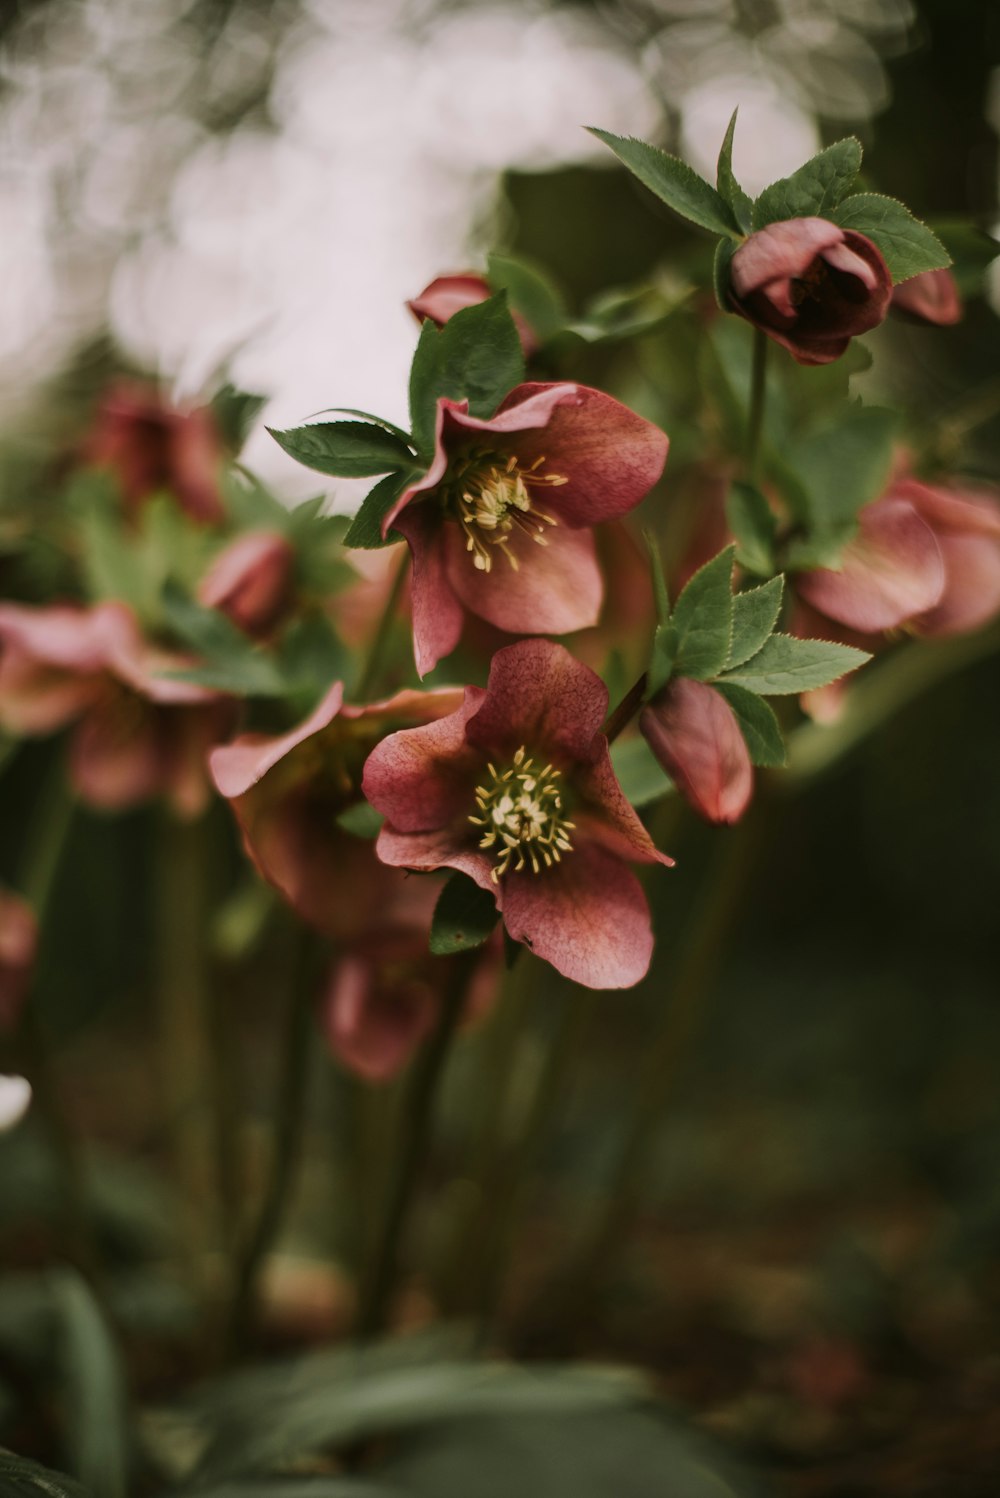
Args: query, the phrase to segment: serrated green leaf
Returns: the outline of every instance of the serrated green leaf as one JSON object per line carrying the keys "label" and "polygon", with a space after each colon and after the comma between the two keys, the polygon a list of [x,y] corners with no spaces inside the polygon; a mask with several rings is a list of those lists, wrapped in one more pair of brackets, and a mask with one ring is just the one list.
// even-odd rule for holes
{"label": "serrated green leaf", "polygon": [[376,549],[397,542],[400,538],[397,532],[390,531],[384,539],[382,533],[382,521],[405,488],[420,476],[416,470],[403,473],[394,473],[385,477],[369,491],[343,539],[343,543],[347,548],[362,549]]}
{"label": "serrated green leaf", "polygon": [[771,634],[778,619],[783,596],[784,578],[778,575],[760,587],[734,595],[733,601],[732,640],[726,669],[740,665],[756,654]]}
{"label": "serrated green leaf", "polygon": [[55,1281],[55,1302],[61,1325],[61,1362],[64,1378],[71,1451],[76,1475],[93,1491],[96,1498],[124,1498],[127,1488],[128,1466],[127,1396],[123,1364],[110,1330],[89,1286],[75,1271],[61,1271]]}
{"label": "serrated green leaf", "polygon": [[815,689],[829,684],[872,659],[869,653],[841,644],[819,640],[804,639],[782,634],[773,634],[755,656],[732,671],[727,671],[720,681],[734,684],[759,695],[787,695]]}
{"label": "serrated green leaf", "polygon": [[454,873],[442,889],[435,908],[430,930],[429,943],[431,952],[436,955],[448,955],[478,947],[487,940],[500,918],[493,895],[488,891],[482,889],[463,873]]}
{"label": "serrated green leaf", "polygon": [[327,408],[314,414],[314,416],[330,414],[339,414],[357,417],[364,422],[379,426],[402,441],[405,445],[410,446],[412,440],[410,434],[385,418],[362,409],[356,408],[338,407],[336,408]]}
{"label": "serrated green leaf", "polygon": [[504,396],[524,379],[524,357],[517,329],[509,310],[506,290],[485,301],[458,311],[439,329],[428,320],[424,322],[411,368],[410,385],[410,410],[414,439],[420,452],[428,457],[434,450],[437,401],[444,396],[456,401],[467,399],[471,415],[482,418],[491,416]]}
{"label": "serrated green leaf", "polygon": [[717,244],[713,262],[713,286],[717,303],[720,309],[727,312],[733,311],[728,299],[728,291],[732,258],[738,246],[730,239],[720,239]]}
{"label": "serrated green leaf", "polygon": [[631,137],[620,137],[595,127],[587,127],[591,133],[608,145],[633,175],[680,216],[711,232],[737,239],[741,237],[739,225],[731,208],[721,194],[683,161],[655,147]]}
{"label": "serrated green leaf", "polygon": [[518,258],[494,253],[487,258],[487,278],[491,287],[496,291],[507,290],[511,307],[521,315],[540,342],[548,339],[565,326],[567,318],[565,301],[555,284],[543,270]]}
{"label": "serrated green leaf", "polygon": [[904,204],[893,198],[869,192],[848,197],[829,217],[842,228],[854,230],[870,238],[880,250],[885,260],[894,284],[898,284],[926,271],[945,268],[951,264],[951,256],[928,226],[915,218]]}
{"label": "serrated green leaf", "polygon": [[757,231],[771,223],[795,218],[816,216],[830,219],[834,217],[833,210],[841,201],[857,177],[861,165],[862,147],[855,137],[847,137],[826,148],[789,176],[766,187],[753,205],[753,229]]}
{"label": "serrated green leaf", "polygon": [[784,463],[802,482],[807,509],[801,516],[811,531],[830,531],[852,526],[861,508],[882,494],[890,477],[899,418],[895,412],[879,407],[854,405],[840,412],[837,421],[791,443],[784,452]]}
{"label": "serrated green leaf", "polygon": [[657,761],[645,739],[639,736],[615,740],[610,749],[612,764],[623,791],[634,808],[638,809],[651,804],[675,789],[673,783]]}
{"label": "serrated green leaf", "polygon": [[780,768],[786,763],[786,749],[776,715],[765,699],[729,681],[720,681],[713,684],[729,704],[737,718],[753,764],[762,768]]}
{"label": "serrated green leaf", "polygon": [[700,680],[711,679],[724,669],[728,658],[732,636],[733,602],[731,584],[735,549],[730,545],[695,573],[680,594],[671,618],[676,666],[680,674]]}
{"label": "serrated green leaf", "polygon": [[757,575],[769,576],[775,571],[774,544],[777,528],[777,519],[764,495],[754,486],[742,481],[734,481],[730,486],[726,501],[726,517],[729,528],[736,541],[736,560],[740,566]]}
{"label": "serrated green leaf", "polygon": [[286,430],[268,429],[269,433],[289,455],[308,468],[330,475],[345,477],[369,477],[413,465],[414,454],[406,443],[383,426],[365,422],[344,421],[319,423]]}
{"label": "serrated green leaf", "polygon": [[718,160],[717,171],[717,186],[720,194],[728,204],[739,227],[745,232],[749,232],[752,224],[752,201],[734,177],[732,165],[732,152],[738,109],[735,109],[729,123]]}
{"label": "serrated green leaf", "polygon": [[368,801],[360,801],[339,814],[336,819],[337,825],[354,836],[370,840],[376,838],[385,819]]}

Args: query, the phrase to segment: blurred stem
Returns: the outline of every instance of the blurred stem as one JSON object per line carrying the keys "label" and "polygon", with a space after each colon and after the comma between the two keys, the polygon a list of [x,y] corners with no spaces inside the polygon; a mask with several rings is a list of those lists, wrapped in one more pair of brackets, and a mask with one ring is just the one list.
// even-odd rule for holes
{"label": "blurred stem", "polygon": [[480,955],[476,950],[452,956],[439,1021],[414,1063],[401,1110],[402,1137],[398,1145],[378,1242],[362,1296],[357,1335],[364,1339],[375,1335],[384,1329],[394,1286],[401,1241],[427,1150],[436,1098],[448,1055],[465,1006],[471,974]]}
{"label": "blurred stem", "polygon": [[258,1300],[260,1274],[266,1256],[277,1235],[295,1183],[306,1113],[305,1102],[314,982],[315,939],[306,928],[297,931],[297,949],[292,967],[292,982],[287,999],[275,1115],[274,1138],[269,1171],[257,1218],[250,1230],[239,1257],[228,1334],[229,1351],[234,1354],[244,1351],[251,1341]]}
{"label": "blurred stem", "polygon": [[757,481],[757,473],[762,437],[765,406],[768,336],[758,328],[754,328],[754,336],[746,448],[747,481],[754,485]]}
{"label": "blurred stem", "polygon": [[364,702],[370,697],[383,671],[384,659],[391,636],[393,624],[407,574],[409,560],[407,547],[403,545],[400,561],[370,649],[355,689],[355,695]]}
{"label": "blurred stem", "polygon": [[616,739],[642,705],[647,685],[647,676],[645,671],[633,685],[609,715],[603,729],[609,745]]}

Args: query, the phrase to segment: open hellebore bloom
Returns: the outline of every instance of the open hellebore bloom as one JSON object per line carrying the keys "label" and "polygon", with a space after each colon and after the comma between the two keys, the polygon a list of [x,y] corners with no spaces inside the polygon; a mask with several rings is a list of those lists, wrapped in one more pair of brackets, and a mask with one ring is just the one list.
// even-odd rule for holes
{"label": "open hellebore bloom", "polygon": [[[460,273],[437,277],[415,298],[405,303],[418,320],[429,319],[438,326],[443,326],[455,313],[488,300],[495,293],[484,277],[475,273]],[[525,357],[529,359],[538,347],[538,340],[530,326],[518,312],[512,309],[511,314],[517,330]]]}
{"label": "open hellebore bloom", "polygon": [[509,934],[571,979],[594,988],[627,988],[646,974],[652,950],[652,933],[645,895],[626,861],[673,863],[658,851],[617,783],[601,726],[607,712],[608,692],[596,674],[554,642],[532,638],[503,648],[493,657],[487,688],[467,687],[462,707],[433,723],[391,734],[374,748],[365,765],[363,785],[368,801],[386,816],[375,850],[388,865],[422,871],[450,868],[460,870],[493,895]]}
{"label": "open hellebore bloom", "polygon": [[404,725],[421,724],[454,710],[461,700],[460,690],[404,691],[387,700],[361,707],[343,703],[343,683],[336,682],[302,723],[283,735],[244,734],[211,752],[210,771],[218,792],[229,800],[242,833],[245,850],[259,872],[309,925],[340,940],[353,943],[364,939],[372,929],[412,928],[413,919],[398,907],[412,902],[405,879],[385,868],[374,855],[373,842],[344,830],[337,822],[341,814],[360,801],[361,772],[367,752],[384,733]]}
{"label": "open hellebore bloom", "polygon": [[91,434],[84,446],[83,457],[89,464],[110,469],[119,479],[127,509],[134,512],[145,500],[157,494],[170,493],[193,520],[215,524],[223,518],[224,509],[219,481],[224,449],[211,411],[199,407],[186,412],[170,408],[153,388],[123,381],[108,392],[99,408]]}
{"label": "open hellebore bloom", "polygon": [[143,639],[133,615],[121,604],[105,603],[89,609],[72,606],[41,608],[0,604],[0,726],[19,736],[46,735],[74,723],[70,743],[70,778],[80,799],[103,810],[121,810],[162,794],[180,816],[196,817],[210,799],[204,764],[206,752],[227,730],[233,709],[217,692],[167,675],[190,664],[187,658],[161,650]]}
{"label": "open hellebore bloom", "polygon": [[243,631],[252,636],[264,636],[277,624],[289,603],[295,557],[293,548],[287,538],[274,531],[252,531],[239,536],[217,555],[198,587],[198,601],[205,607],[218,609]]}
{"label": "open hellebore bloom", "polygon": [[0,1034],[10,1032],[16,1026],[33,973],[37,944],[37,925],[34,913],[26,901],[9,891],[0,889]]}
{"label": "open hellebore bloom", "polygon": [[753,771],[748,749],[734,712],[722,695],[704,682],[674,676],[641,712],[638,725],[654,754],[693,808],[710,822],[732,824],[739,820],[749,803],[753,788]]}
{"label": "open hellebore bloom", "polygon": [[404,491],[383,521],[383,534],[394,528],[406,537],[413,557],[412,601],[417,668],[422,676],[458,645],[465,609],[505,631],[562,634],[596,624],[604,593],[591,526],[624,515],[641,501],[662,474],[669,441],[662,431],[600,391],[577,385],[527,383],[510,392],[493,418],[470,417],[466,403],[439,398],[435,455],[427,474]]}
{"label": "open hellebore bloom", "polygon": [[946,268],[921,273],[893,288],[891,303],[892,310],[916,321],[941,326],[952,326],[962,318],[962,304],[953,273]]}
{"label": "open hellebore bloom", "polygon": [[828,363],[843,355],[852,337],[870,330],[885,320],[892,291],[892,280],[880,250],[868,237],[815,216],[775,222],[751,235],[733,254],[730,270],[729,306],[788,350],[800,364],[815,365]]}

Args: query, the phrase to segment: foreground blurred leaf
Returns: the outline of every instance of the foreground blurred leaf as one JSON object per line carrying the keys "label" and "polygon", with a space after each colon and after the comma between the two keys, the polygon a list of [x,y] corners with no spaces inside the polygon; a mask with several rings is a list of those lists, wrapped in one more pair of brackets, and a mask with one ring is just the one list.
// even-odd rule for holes
{"label": "foreground blurred leaf", "polygon": [[98,1498],[124,1498],[127,1489],[128,1443],[127,1399],[123,1365],[106,1319],[87,1283],[73,1271],[60,1272],[55,1283],[56,1302],[62,1321],[62,1359],[68,1427],[68,1441],[76,1473]]}
{"label": "foreground blurred leaf", "polygon": [[5,1498],[38,1498],[39,1493],[48,1498],[88,1498],[87,1490],[67,1475],[52,1470],[4,1449],[0,1448],[0,1493]]}
{"label": "foreground blurred leaf", "polygon": [[500,918],[493,895],[462,873],[455,873],[448,881],[442,890],[435,907],[429,937],[430,951],[436,955],[447,955],[472,949],[481,945],[488,939]]}

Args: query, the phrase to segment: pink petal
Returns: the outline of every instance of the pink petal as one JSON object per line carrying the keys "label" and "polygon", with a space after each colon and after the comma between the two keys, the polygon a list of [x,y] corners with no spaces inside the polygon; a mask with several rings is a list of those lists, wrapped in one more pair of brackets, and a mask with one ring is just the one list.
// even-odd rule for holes
{"label": "pink petal", "polygon": [[163,649],[145,639],[133,614],[124,605],[111,603],[98,606],[96,627],[103,642],[105,668],[121,682],[151,702],[163,704],[197,704],[218,701],[221,694],[200,684],[172,678],[171,673],[188,669],[195,663],[191,657]]}
{"label": "pink petal", "polygon": [[938,543],[943,556],[946,577],[944,591],[937,606],[913,621],[916,631],[923,636],[947,636],[974,631],[987,623],[1000,612],[1000,542],[981,534],[938,532]]}
{"label": "pink petal", "polygon": [[736,296],[742,298],[772,282],[802,277],[818,254],[823,254],[844,241],[844,231],[828,221],[817,217],[804,217],[773,223],[751,235],[736,251],[731,262],[731,284]]}
{"label": "pink petal", "polygon": [[679,677],[673,678],[640,714],[640,728],[656,757],[697,812],[713,823],[732,824],[739,820],[749,803],[753,788],[753,773],[748,749],[733,711],[721,695],[705,683]]}
{"label": "pink petal", "polygon": [[556,642],[530,638],[503,648],[492,659],[485,698],[468,723],[467,740],[489,756],[514,751],[523,744],[532,753],[567,761],[593,762],[602,750],[596,737],[607,713],[609,693],[599,677]]}
{"label": "pink petal", "polygon": [[365,764],[362,783],[365,797],[400,833],[420,833],[444,827],[456,820],[465,828],[468,816],[475,810],[474,786],[483,766],[482,756],[468,746],[465,726],[486,696],[480,688],[468,687],[461,709],[426,725],[392,733],[375,746]]}
{"label": "pink petal", "polygon": [[341,710],[344,687],[342,682],[335,682],[303,722],[285,734],[274,736],[252,733],[241,735],[232,744],[220,746],[212,751],[209,761],[212,778],[219,793],[228,799],[242,796],[294,748],[329,725]]}
{"label": "pink petal", "polygon": [[841,570],[820,569],[797,575],[795,587],[802,597],[820,612],[852,628],[867,632],[893,628],[933,607],[940,600],[945,584],[945,572],[940,549],[933,532],[909,502],[887,497],[865,507],[859,516],[859,532],[844,550]]}
{"label": "pink petal", "polygon": [[827,264],[844,274],[851,275],[861,282],[866,291],[871,292],[878,286],[879,278],[875,268],[852,248],[849,243],[840,243],[832,246],[823,252],[823,258]]}
{"label": "pink petal", "polygon": [[499,904],[501,896],[500,888],[492,879],[493,859],[470,844],[471,825],[466,821],[456,818],[454,824],[443,828],[411,832],[401,832],[387,822],[381,830],[376,843],[376,853],[380,860],[391,867],[426,872],[447,868],[467,874],[479,887],[493,893]]}
{"label": "pink petal", "polygon": [[278,621],[289,600],[295,556],[294,550],[287,538],[275,531],[253,531],[240,535],[217,555],[197,590],[198,601],[205,607],[218,609],[249,635],[265,634]]}
{"label": "pink petal", "polygon": [[103,695],[106,689],[106,680],[100,673],[91,676],[65,673],[59,669],[48,667],[12,648],[4,651],[0,659],[0,727],[16,735],[40,735],[54,732],[72,720]]}
{"label": "pink petal", "polygon": [[591,988],[625,988],[637,983],[647,972],[652,951],[653,938],[647,902],[637,878],[620,859],[600,845],[584,839],[556,866],[536,876],[528,872],[508,874],[503,881],[502,906],[504,923],[512,939],[525,943],[535,955],[552,964],[565,977]]}
{"label": "pink petal", "polygon": [[441,276],[432,281],[416,298],[407,302],[407,306],[420,321],[426,318],[441,326],[457,312],[487,300],[492,292],[484,277],[473,273],[464,273]]}
{"label": "pink petal", "polygon": [[126,693],[117,694],[91,709],[73,731],[69,754],[70,778],[79,797],[94,808],[115,812],[137,805],[157,794],[161,789],[164,764],[162,739],[158,733],[154,710]]}
{"label": "pink petal", "polygon": [[323,1001],[323,1022],[330,1048],[344,1065],[369,1081],[386,1081],[403,1068],[436,1021],[439,999],[429,982],[417,973],[386,982],[375,959],[357,955],[346,955],[332,969]]}
{"label": "pink petal", "polygon": [[977,534],[1000,539],[1000,504],[995,493],[970,489],[957,490],[932,486],[907,478],[894,485],[890,497],[908,500],[936,533]]}
{"label": "pink petal", "polygon": [[589,836],[593,836],[621,857],[647,863],[656,862],[672,868],[674,860],[657,849],[644,825],[625,795],[615,774],[605,737],[600,734],[594,762],[574,775],[574,787],[583,804],[573,810],[573,820],[581,825],[585,819]]}
{"label": "pink petal", "polygon": [[414,655],[418,674],[422,677],[455,649],[461,636],[463,623],[463,610],[450,585],[445,556],[445,533],[449,526],[436,514],[429,514],[426,507],[418,505],[397,516],[396,527],[406,538],[412,555],[411,597],[413,620]]}
{"label": "pink petal", "polygon": [[950,326],[956,324],[962,317],[962,303],[952,271],[945,268],[919,274],[894,288],[891,303],[893,309],[912,318],[938,326]]}
{"label": "pink petal", "polygon": [[597,624],[604,590],[592,533],[588,530],[573,530],[561,525],[546,528],[544,545],[540,545],[518,529],[511,535],[510,548],[520,564],[516,571],[498,547],[491,572],[478,571],[463,543],[463,533],[458,525],[447,525],[443,535],[447,572],[451,589],[468,610],[508,633],[563,634]]}
{"label": "pink petal", "polygon": [[103,669],[106,658],[106,617],[107,607],[117,612],[118,605],[92,609],[64,606],[38,608],[16,605],[0,605],[0,644],[46,665],[81,674],[95,673]]}

